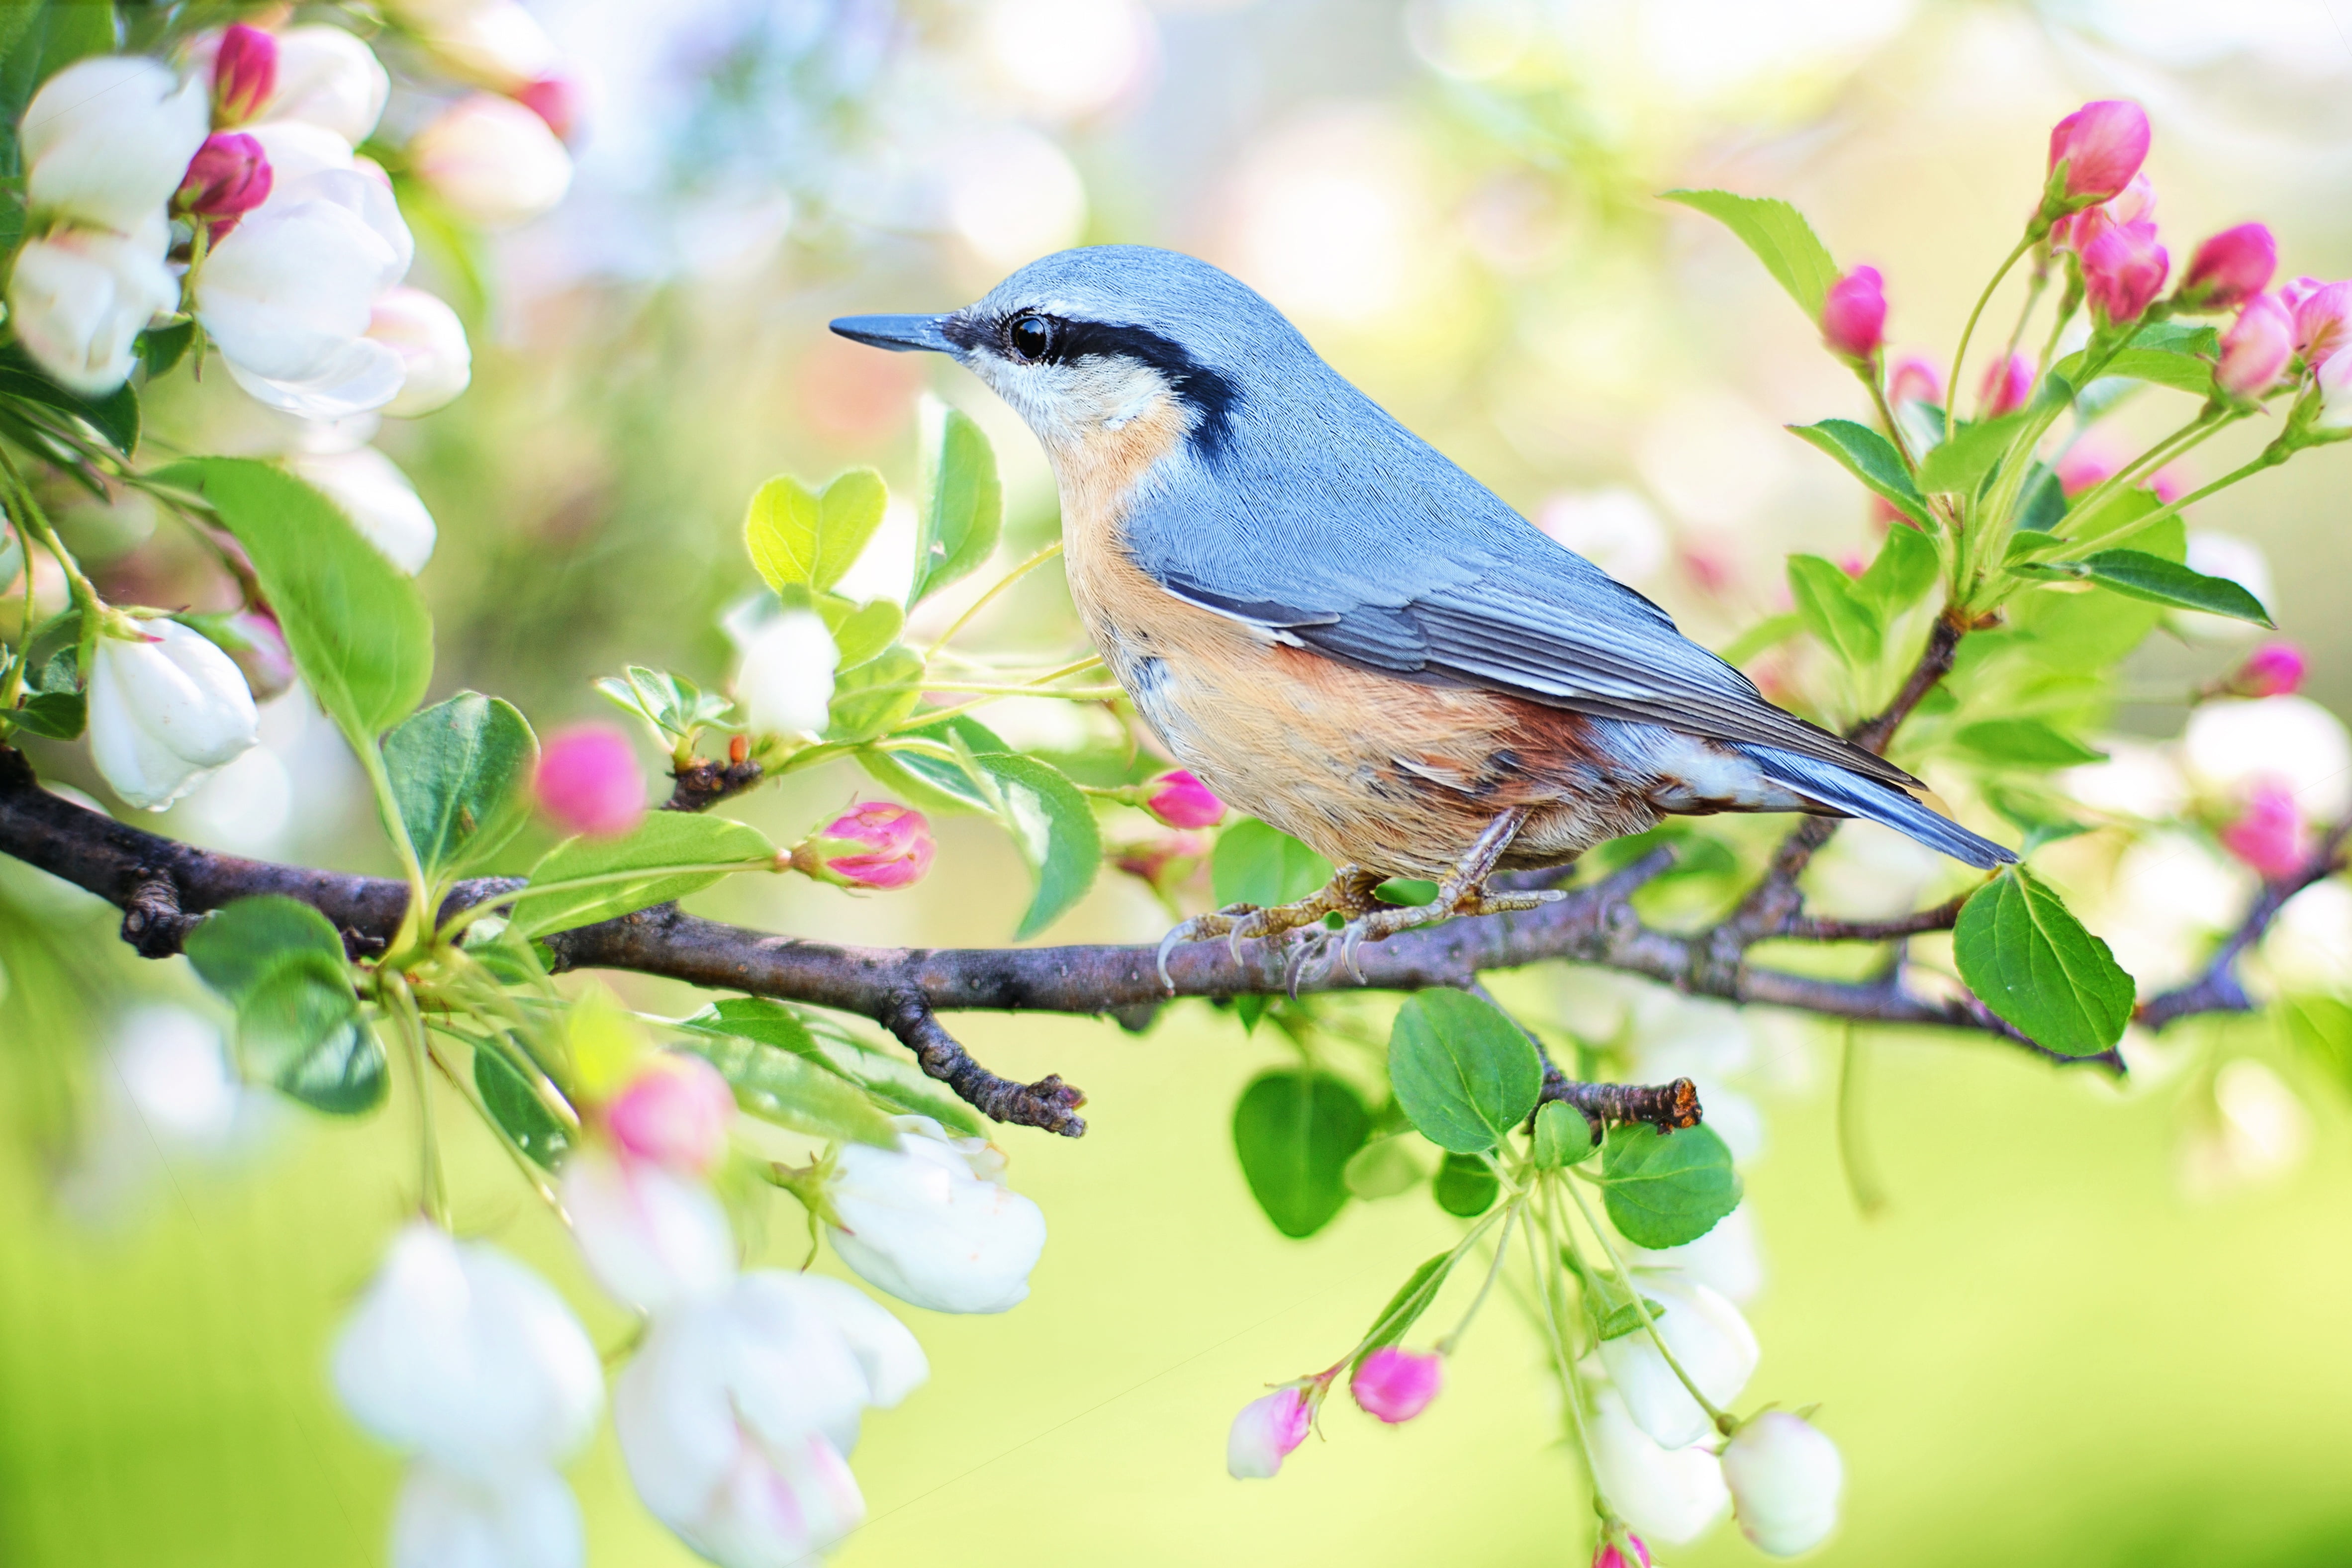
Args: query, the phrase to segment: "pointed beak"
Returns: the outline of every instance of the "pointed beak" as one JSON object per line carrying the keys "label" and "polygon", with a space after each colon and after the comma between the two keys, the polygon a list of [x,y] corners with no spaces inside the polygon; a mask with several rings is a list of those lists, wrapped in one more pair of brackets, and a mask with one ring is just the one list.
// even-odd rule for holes
{"label": "pointed beak", "polygon": [[832,331],[852,340],[896,351],[927,350],[954,353],[957,349],[943,330],[948,316],[897,315],[876,315],[836,319],[829,324]]}

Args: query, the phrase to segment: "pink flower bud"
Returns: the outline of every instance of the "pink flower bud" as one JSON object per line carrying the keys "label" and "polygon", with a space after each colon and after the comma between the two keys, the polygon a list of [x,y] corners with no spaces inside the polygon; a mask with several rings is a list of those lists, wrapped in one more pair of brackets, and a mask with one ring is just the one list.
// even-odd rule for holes
{"label": "pink flower bud", "polygon": [[1153,788],[1145,803],[1148,810],[1166,825],[1179,830],[1212,827],[1221,821],[1225,811],[1224,803],[1189,770],[1174,769],[1160,775],[1153,782]]}
{"label": "pink flower bud", "polygon": [[2227,681],[2228,690],[2252,698],[2293,695],[2298,690],[2307,672],[2306,658],[2298,644],[2278,639],[2260,645]]}
{"label": "pink flower bud", "polygon": [[1940,405],[1943,393],[1940,376],[1928,361],[1917,355],[1906,355],[1895,363],[1891,373],[1888,390],[1889,402],[1897,408],[1913,402]]}
{"label": "pink flower bud", "polygon": [[1187,831],[1163,835],[1154,840],[1125,847],[1118,852],[1113,863],[1118,871],[1159,888],[1175,868],[1198,862],[1211,852],[1213,841],[1204,833]]}
{"label": "pink flower bud", "polygon": [[2157,194],[2152,183],[2144,172],[2134,175],[2121,193],[2110,199],[2058,220],[2052,228],[2053,249],[2080,251],[2108,228],[2149,219],[2157,204]]}
{"label": "pink flower bud", "polygon": [[2276,242],[2266,226],[2256,222],[2231,228],[2206,240],[2196,252],[2180,285],[2180,298],[2183,308],[2218,311],[2235,308],[2263,292],[2276,271]]}
{"label": "pink flower bud", "polygon": [[2024,406],[2033,381],[2033,364],[2024,354],[2011,354],[1989,366],[1979,390],[1979,418],[1993,418],[2013,412]]}
{"label": "pink flower bud", "polygon": [[1864,265],[1845,275],[1831,286],[1824,299],[1821,324],[1825,342],[1836,352],[1855,362],[1868,361],[1881,345],[1886,308],[1881,275],[1875,268]]}
{"label": "pink flower bud", "polygon": [[841,885],[889,891],[907,886],[922,878],[931,862],[936,849],[925,817],[919,812],[890,802],[867,802],[854,807],[793,852],[791,863],[803,873]]}
{"label": "pink flower bud", "polygon": [[2107,480],[2119,471],[2120,465],[2109,451],[2094,441],[2079,442],[2056,459],[2053,467],[2064,496],[2072,497]]}
{"label": "pink flower bud", "polygon": [[730,1086],[710,1063],[698,1057],[667,1054],[639,1074],[604,1108],[605,1126],[625,1155],[693,1176],[707,1174],[723,1156],[736,1105]]}
{"label": "pink flower bud", "polygon": [[646,813],[646,784],[629,738],[615,727],[592,722],[560,729],[546,741],[532,785],[539,809],[567,832],[595,837],[617,837],[633,830]]}
{"label": "pink flower bud", "polygon": [[1423,1413],[1437,1395],[1443,1383],[1444,1356],[1433,1353],[1414,1353],[1391,1345],[1373,1351],[1356,1369],[1350,1380],[1350,1391],[1360,1406],[1386,1424],[1401,1424]]}
{"label": "pink flower bud", "polygon": [[2169,504],[2178,500],[2193,487],[2187,470],[2181,464],[2167,464],[2146,477],[2144,484],[2161,503]]}
{"label": "pink flower bud", "polygon": [[1233,1422],[1228,1439],[1228,1470],[1236,1479],[1269,1479],[1277,1473],[1285,1458],[1303,1442],[1310,1427],[1312,1412],[1299,1386],[1282,1387],[1245,1406]]}
{"label": "pink flower bud", "polygon": [[513,99],[538,115],[559,139],[570,143],[582,120],[582,94],[578,84],[567,78],[558,76],[533,80],[512,93]]}
{"label": "pink flower bud", "polygon": [[228,26],[221,37],[215,57],[213,85],[214,122],[216,126],[233,127],[252,120],[276,90],[278,64],[278,40],[269,33],[238,22]]}
{"label": "pink flower bud", "polygon": [[2248,397],[2266,390],[2274,383],[2294,350],[2294,324],[2287,308],[2277,296],[2258,294],[2246,301],[2238,317],[2221,337],[2215,374],[2216,385],[2226,393]]}
{"label": "pink flower bud", "polygon": [[248,609],[220,618],[218,623],[202,628],[212,640],[227,653],[242,673],[257,701],[268,701],[292,687],[297,671],[280,625],[272,613],[265,609]]}
{"label": "pink flower bud", "polygon": [[209,136],[192,159],[173,203],[178,211],[212,225],[215,240],[224,236],[246,214],[267,200],[274,183],[273,172],[261,143],[253,136],[239,132],[216,132]]}
{"label": "pink flower bud", "polygon": [[1592,1561],[1592,1568],[1652,1568],[1652,1559],[1646,1545],[1640,1536],[1628,1532],[1622,1550],[1612,1541],[1603,1542]]}
{"label": "pink flower bud", "polygon": [[2159,291],[2168,268],[2168,254],[2158,241],[2156,225],[2143,221],[2106,228],[2083,249],[2081,256],[2086,296],[2095,315],[2104,325],[2138,319]]}
{"label": "pink flower bud", "polygon": [[2220,831],[2221,842],[2229,852],[2269,881],[2294,875],[2305,867],[2310,852],[2310,833],[2293,793],[2282,784],[2266,780],[2255,786],[2242,813]]}
{"label": "pink flower bud", "polygon": [[2297,310],[2307,297],[2325,286],[2324,281],[2305,276],[2301,276],[2281,286],[2277,292],[2282,302],[2291,315]]}
{"label": "pink flower bud", "polygon": [[2104,201],[2124,191],[2145,161],[2150,142],[2150,128],[2143,110],[2129,100],[2095,100],[2060,120],[2052,131],[2049,146],[2049,170],[2054,173],[2063,161],[2067,166],[2063,193],[2071,201]]}
{"label": "pink flower bud", "polygon": [[[2303,355],[2307,364],[2315,368],[2328,359],[2352,336],[2352,281],[2335,281],[2306,288],[2293,305],[2295,350]],[[2299,279],[2297,284],[2309,284],[2310,279]]]}

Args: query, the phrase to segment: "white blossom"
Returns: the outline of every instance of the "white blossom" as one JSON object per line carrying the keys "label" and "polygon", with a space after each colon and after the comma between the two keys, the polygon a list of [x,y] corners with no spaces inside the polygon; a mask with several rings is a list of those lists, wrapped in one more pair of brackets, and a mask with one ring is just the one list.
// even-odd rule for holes
{"label": "white blossom", "polygon": [[472,5],[423,24],[419,28],[432,51],[458,73],[500,91],[510,91],[556,74],[562,62],[555,45],[532,14],[513,0],[494,0],[489,4]]}
{"label": "white blossom", "polygon": [[[1657,1332],[1683,1370],[1717,1407],[1733,1403],[1752,1375],[1761,1353],[1752,1330],[1736,1307],[1716,1291],[1675,1273],[1642,1270],[1632,1277],[1635,1290],[1664,1309],[1656,1314]],[[1711,1419],[1662,1354],[1647,1331],[1640,1330],[1601,1342],[1596,1354],[1636,1423],[1656,1441],[1670,1449],[1688,1446],[1712,1430]]]}
{"label": "white blossom", "polygon": [[157,222],[210,130],[207,88],[202,79],[183,80],[163,62],[142,57],[107,55],[80,59],[45,82],[26,110],[20,132],[27,205],[36,216],[130,236]]}
{"label": "white blossom", "polygon": [[198,632],[172,621],[139,622],[136,636],[100,636],[93,658],[88,689],[88,723],[93,763],[119,796],[131,805],[159,810],[189,792],[205,775],[257,744],[258,713],[244,677],[229,656]]}
{"label": "white blossom", "polygon": [[390,94],[390,78],[367,45],[349,31],[330,25],[289,27],[277,34],[278,61],[276,89],[257,118],[261,124],[289,121],[319,126],[354,146],[367,139],[378,124]]}
{"label": "white blossom", "polygon": [[723,1293],[735,1276],[735,1244],[723,1210],[707,1186],[648,1163],[624,1160],[601,1147],[575,1149],[563,1165],[561,1195],[583,1257],[600,1285],[620,1301],[646,1312],[659,1312],[682,1303]]}
{"label": "white blossom", "polygon": [[1677,1247],[1654,1251],[1635,1248],[1626,1256],[1638,1281],[1648,1270],[1673,1269],[1692,1282],[1713,1290],[1736,1305],[1745,1305],[1761,1293],[1767,1280],[1767,1270],[1750,1205],[1744,1202],[1696,1239]]}
{"label": "white blossom", "polygon": [[418,175],[458,216],[491,227],[520,223],[545,214],[563,199],[572,180],[572,159],[560,140],[535,112],[505,98],[481,92],[452,105],[416,134],[410,146],[411,165]]}
{"label": "white blossom", "polygon": [[487,1477],[457,1470],[425,1458],[412,1465],[394,1505],[390,1558],[392,1568],[579,1568],[585,1560],[584,1530],[577,1502],[562,1479],[551,1469],[533,1466],[512,1474]]}
{"label": "white blossom", "polygon": [[58,383],[87,395],[108,392],[126,382],[135,363],[135,340],[154,317],[175,308],[180,287],[164,262],[163,215],[159,206],[142,233],[129,236],[99,230],[66,227],[27,241],[16,255],[7,289],[9,320],[28,351]]}
{"label": "white blossom", "polygon": [[1003,1158],[983,1139],[953,1137],[929,1117],[894,1117],[901,1134],[896,1150],[853,1143],[841,1151],[824,1187],[833,1243],[843,1260],[868,1283],[912,1304],[947,1312],[996,1312],[1009,1310],[1028,1295],[1028,1278],[1045,1243],[1045,1220],[1037,1206],[1003,1185]]}
{"label": "white blossom", "polygon": [[373,307],[367,337],[394,349],[402,358],[405,374],[399,392],[382,411],[388,414],[410,418],[444,407],[465,391],[470,382],[471,355],[465,329],[455,310],[445,302],[424,290],[403,287],[387,291]]}
{"label": "white blossom", "polygon": [[1648,1542],[1677,1545],[1696,1540],[1717,1521],[1732,1502],[1717,1458],[1702,1445],[1664,1448],[1633,1422],[1618,1393],[1604,1385],[1592,1387],[1590,1428],[1596,1484],[1612,1509]]}
{"label": "white blossom", "polygon": [[1721,1454],[1721,1467],[1743,1532],[1762,1551],[1775,1556],[1795,1556],[1821,1543],[1835,1527],[1843,1476],[1842,1459],[1832,1441],[1796,1415],[1771,1409],[1751,1419],[1735,1434]]}
{"label": "white blossom", "polygon": [[2245,701],[2211,701],[2198,706],[2183,736],[2183,754],[2188,771],[2201,787],[2233,801],[2258,782],[2272,780],[2290,789],[2306,818],[2332,821],[2352,808],[2352,746],[2342,722],[2323,706],[2301,695],[2278,695]]}
{"label": "white blossom", "polygon": [[289,469],[327,495],[376,549],[402,570],[414,575],[429,560],[438,538],[435,520],[408,479],[392,461],[374,447],[362,446],[341,452],[292,454],[285,460]]}
{"label": "white blossom", "polygon": [[747,726],[756,733],[818,734],[826,727],[839,656],[837,648],[822,618],[812,611],[787,611],[759,622],[742,640],[742,663],[733,686]]}

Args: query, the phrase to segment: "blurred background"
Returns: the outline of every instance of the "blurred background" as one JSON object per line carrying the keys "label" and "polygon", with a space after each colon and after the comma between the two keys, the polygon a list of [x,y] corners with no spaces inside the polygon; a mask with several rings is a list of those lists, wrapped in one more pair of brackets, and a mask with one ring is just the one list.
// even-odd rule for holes
{"label": "blurred background", "polygon": [[[546,0],[534,7],[588,89],[572,194],[555,213],[477,248],[426,245],[423,265],[474,329],[475,388],[449,410],[381,435],[440,523],[424,584],[440,623],[439,693],[471,685],[513,698],[541,727],[603,709],[587,681],[636,662],[716,683],[730,659],[718,614],[755,584],[737,528],[761,479],[871,463],[910,489],[919,395],[967,408],[994,436],[1007,476],[1009,561],[1055,535],[1051,479],[1026,431],[952,366],[856,349],[823,331],[832,315],[961,306],[1022,262],[1074,242],[1160,243],[1213,259],[1273,298],[1342,371],[1518,507],[1720,645],[1784,603],[1782,555],[1866,552],[1874,525],[1842,475],[1776,425],[1864,413],[1859,388],[1733,239],[1654,193],[1685,184],[1790,197],[1840,259],[1885,273],[1892,340],[1939,363],[2039,191],[2048,125],[2087,98],[2137,97],[2154,120],[2158,214],[2177,260],[2206,232],[2259,217],[2279,234],[2284,276],[2352,271],[2352,3],[2337,0]],[[1989,1042],[1862,1033],[1840,1148],[1841,1035],[1795,1020],[1735,1017],[1589,976],[1515,976],[1506,997],[1639,1070],[1693,1071],[1748,1176],[1763,1368],[1748,1399],[1819,1406],[1849,1463],[1848,1521],[1824,1563],[2333,1563],[2352,1560],[2352,1491],[2341,1480],[2352,1393],[2352,1130],[2343,1078],[2258,1019],[2134,1040],[2130,1084],[2053,1072]],[[1289,1048],[1190,1003],[1139,1037],[1089,1020],[965,1018],[959,1031],[1000,1072],[1066,1072],[1092,1097],[1083,1143],[1009,1132],[1013,1176],[1054,1227],[1032,1300],[1006,1318],[910,1317],[934,1362],[930,1385],[868,1426],[856,1464],[873,1514],[842,1563],[1580,1563],[1591,1515],[1517,1304],[1490,1307],[1428,1418],[1391,1431],[1339,1404],[1275,1484],[1230,1482],[1221,1444],[1234,1408],[1349,1344],[1413,1264],[1459,1234],[1424,1191],[1350,1208],[1312,1241],[1283,1240],[1255,1210],[1229,1153],[1234,1096]],[[0,875],[0,1564],[376,1563],[397,1471],[334,1408],[322,1375],[327,1336],[415,1198],[405,1092],[362,1130],[217,1093],[173,1126],[142,1115],[136,1007],[205,1004],[181,964],[141,965],[90,900],[8,862]],[[2254,546],[2281,627],[2312,653],[2312,696],[2352,713],[2352,453],[2329,450],[2202,505],[2189,524]],[[162,831],[247,853],[373,866],[349,758],[299,698],[268,711],[264,746],[165,818]],[[1002,943],[1018,917],[1024,873],[999,832],[955,820],[921,894],[862,900],[810,884],[721,890],[701,907],[763,925],[880,943]],[[561,1282],[607,1347],[625,1334],[492,1145],[478,1136],[456,1152],[460,1228],[498,1237]],[[572,1470],[603,1564],[688,1561],[634,1500],[607,1436]],[[2118,729],[2170,736],[2185,693],[2243,648],[2166,634],[2135,659]],[[1111,873],[1045,940],[1148,940],[1169,917],[1142,883]],[[1079,635],[1052,570],[988,612],[987,645],[1057,653]],[[871,783],[848,771],[797,778],[745,810],[788,841]],[[1100,737],[1095,714],[1005,704],[987,716],[1018,744],[1077,752]],[[139,516],[121,508],[68,520],[87,558],[154,573]],[[224,387],[177,380],[175,417],[234,450],[240,414]],[[1823,873],[1868,890],[1923,874],[1858,832]],[[901,507],[851,591],[904,583],[913,529]],[[798,1210],[769,1194],[764,1259],[800,1261]],[[1727,1523],[1675,1562],[1760,1562]],[[2119,453],[2182,414],[2133,404],[2115,415]],[[623,982],[636,1006],[680,1014],[698,1004],[682,987]],[[2126,951],[2145,909],[2110,898],[2105,929]],[[2183,905],[2209,897],[2185,872],[2137,896]],[[2245,455],[2222,440],[2192,459],[2208,479]],[[42,754],[43,772],[96,789],[66,754]]]}

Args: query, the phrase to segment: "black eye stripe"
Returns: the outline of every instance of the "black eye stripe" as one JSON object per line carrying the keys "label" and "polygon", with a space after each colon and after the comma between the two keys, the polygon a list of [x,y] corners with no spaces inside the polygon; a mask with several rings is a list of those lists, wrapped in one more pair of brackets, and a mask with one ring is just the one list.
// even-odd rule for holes
{"label": "black eye stripe", "polygon": [[[1181,345],[1155,330],[1138,325],[1067,319],[1032,309],[999,319],[992,329],[1003,355],[1017,363],[1070,363],[1093,359],[1123,359],[1149,367],[1165,376],[1172,392],[1196,414],[1192,440],[1207,456],[1220,456],[1231,434],[1233,412],[1241,400],[1238,387],[1224,374],[1195,360]],[[1018,337],[1024,327],[1043,328],[1042,351],[1034,351]],[[971,333],[974,340],[990,328],[957,324],[947,329],[951,339],[961,343],[958,331]]]}
{"label": "black eye stripe", "polygon": [[1068,339],[1067,324],[1041,313],[1028,312],[1010,319],[1002,329],[1003,340],[1011,357],[1024,363],[1057,362],[1064,357],[1063,349]]}

